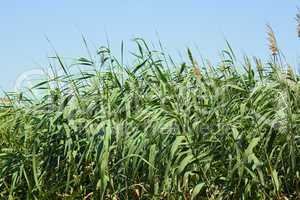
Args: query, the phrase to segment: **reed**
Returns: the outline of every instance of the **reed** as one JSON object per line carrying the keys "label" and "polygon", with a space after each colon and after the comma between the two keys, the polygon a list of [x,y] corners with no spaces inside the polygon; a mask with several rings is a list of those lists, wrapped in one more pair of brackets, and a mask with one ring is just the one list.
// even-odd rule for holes
{"label": "reed", "polygon": [[272,55],[274,56],[278,55],[279,51],[278,44],[277,46],[277,41],[275,35],[275,34],[271,26],[269,25],[267,25],[267,33],[268,37],[269,47],[270,50]]}
{"label": "reed", "polygon": [[[134,199],[293,199],[299,198],[300,137],[299,133],[300,115],[300,77],[289,68],[287,72],[272,61],[266,64],[256,57],[253,61],[246,57],[241,65],[237,66],[233,52],[229,45],[224,51],[219,65],[203,64],[200,68],[190,49],[187,53],[187,62],[180,64],[171,59],[166,59],[166,54],[150,48],[144,40],[136,38],[137,52],[131,54],[135,56],[135,62],[128,66],[117,60],[106,47],[99,49],[95,55],[88,58],[81,57],[70,66],[64,66],[62,58],[57,55],[53,58],[58,68],[62,68],[65,74],[39,83],[27,93],[16,94],[10,93],[11,103],[0,109],[0,199],[109,199],[113,200]],[[268,27],[269,42],[272,55],[278,55],[277,43],[272,29]],[[70,67],[78,66],[81,70],[77,73],[71,72]],[[277,70],[268,70],[270,66]]]}

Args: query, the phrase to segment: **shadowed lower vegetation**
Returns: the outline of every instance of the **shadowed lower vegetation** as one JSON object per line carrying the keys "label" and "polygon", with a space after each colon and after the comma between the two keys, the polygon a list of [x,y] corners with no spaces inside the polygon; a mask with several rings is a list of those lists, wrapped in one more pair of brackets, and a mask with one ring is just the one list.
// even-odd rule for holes
{"label": "shadowed lower vegetation", "polygon": [[65,74],[54,76],[19,94],[7,94],[8,101],[0,109],[0,199],[104,199],[118,200],[129,199],[277,199],[299,199],[300,133],[300,77],[287,65],[282,62],[276,48],[269,63],[264,63],[258,59],[245,58],[243,63],[237,62],[230,47],[222,52],[222,58],[218,65],[214,66],[204,61],[200,66],[188,49],[186,63],[177,64],[162,52],[151,50],[142,39],[135,39],[138,49],[132,66],[128,67],[116,59],[107,48],[100,48],[95,56],[78,59],[73,67],[77,66],[84,70],[71,71],[57,54],[54,59]]}

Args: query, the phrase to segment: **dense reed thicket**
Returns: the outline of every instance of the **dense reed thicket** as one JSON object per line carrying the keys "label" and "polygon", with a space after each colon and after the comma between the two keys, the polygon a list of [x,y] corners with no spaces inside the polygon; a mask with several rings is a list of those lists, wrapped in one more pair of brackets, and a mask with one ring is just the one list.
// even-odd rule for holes
{"label": "dense reed thicket", "polygon": [[222,52],[221,60],[217,66],[212,66],[209,62],[197,63],[189,49],[187,53],[187,62],[178,65],[164,53],[150,49],[142,39],[135,39],[138,48],[133,65],[128,67],[113,57],[109,49],[101,47],[94,56],[78,59],[75,66],[81,66],[78,74],[70,71],[57,54],[54,59],[65,74],[41,82],[26,92],[18,94],[8,94],[9,101],[0,107],[0,199],[110,199],[114,200],[131,199],[288,199],[299,199],[300,133],[300,78],[283,60],[277,50],[273,54],[270,62],[265,63],[258,59],[245,58],[243,63],[237,61],[230,47]]}

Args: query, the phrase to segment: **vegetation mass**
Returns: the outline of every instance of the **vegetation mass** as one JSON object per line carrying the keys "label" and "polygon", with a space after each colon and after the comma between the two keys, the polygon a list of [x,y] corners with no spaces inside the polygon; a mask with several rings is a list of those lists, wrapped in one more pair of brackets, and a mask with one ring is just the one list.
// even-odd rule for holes
{"label": "vegetation mass", "polygon": [[[42,81],[24,92],[18,93],[8,93],[6,103],[1,103],[0,114],[0,199],[109,199],[113,200],[134,199],[293,199],[299,198],[300,136],[299,132],[300,118],[300,78],[284,60],[276,45],[275,35],[269,26],[269,40],[272,53],[270,61],[265,63],[259,59],[245,57],[243,62],[238,62],[229,45],[222,53],[220,62],[215,66],[205,61],[199,64],[193,56],[191,50],[187,50],[187,61],[179,64],[174,61],[162,50],[152,50],[143,39],[134,39],[138,49],[134,54],[135,60],[131,66],[126,66],[123,61],[123,44],[121,60],[116,59],[108,48],[101,47],[94,56],[81,57],[71,66],[66,66],[62,58],[57,54],[53,58],[64,74],[58,74],[53,66],[54,77]],[[75,72],[70,69],[75,67],[79,67]]]}

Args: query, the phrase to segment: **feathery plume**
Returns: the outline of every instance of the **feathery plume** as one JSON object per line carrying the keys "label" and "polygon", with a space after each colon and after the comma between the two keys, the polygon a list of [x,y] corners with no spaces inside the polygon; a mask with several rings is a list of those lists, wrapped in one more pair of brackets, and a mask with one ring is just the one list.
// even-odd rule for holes
{"label": "feathery plume", "polygon": [[201,79],[201,72],[197,62],[195,60],[195,64],[193,68],[194,74],[195,76],[198,80]]}
{"label": "feathery plume", "polygon": [[201,72],[199,66],[197,62],[193,57],[191,52],[189,48],[188,50],[188,55],[191,62],[193,66],[193,72],[195,76],[198,80],[201,79]]}
{"label": "feathery plume", "polygon": [[270,49],[273,56],[278,55],[279,50],[277,45],[277,41],[273,30],[271,26],[269,25],[267,25],[267,32],[269,45],[269,49]]}
{"label": "feathery plume", "polygon": [[294,77],[294,73],[292,68],[289,64],[287,71],[288,78],[289,76],[290,78]]}
{"label": "feathery plume", "polygon": [[0,104],[7,104],[11,101],[9,99],[5,98],[0,98]]}

